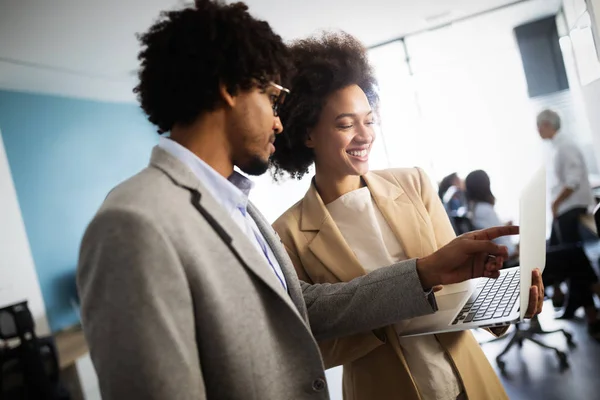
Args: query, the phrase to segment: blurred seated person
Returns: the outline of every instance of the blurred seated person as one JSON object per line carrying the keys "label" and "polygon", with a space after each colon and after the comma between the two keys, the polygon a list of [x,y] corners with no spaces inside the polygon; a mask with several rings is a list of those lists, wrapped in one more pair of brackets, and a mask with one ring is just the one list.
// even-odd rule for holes
{"label": "blurred seated person", "polygon": [[462,215],[466,210],[466,200],[464,190],[464,181],[455,173],[453,173],[443,178],[439,185],[438,194],[447,211],[449,214]]}
{"label": "blurred seated person", "polygon": [[[468,174],[465,180],[465,191],[468,207],[471,214],[471,221],[474,228],[479,229],[495,226],[505,225],[507,222],[501,222],[494,208],[495,202],[495,198],[491,191],[490,179],[486,172],[482,170],[477,170]],[[507,246],[509,254],[509,261],[518,258],[518,251],[517,246],[508,238],[506,237],[501,240],[495,240],[498,244]]]}

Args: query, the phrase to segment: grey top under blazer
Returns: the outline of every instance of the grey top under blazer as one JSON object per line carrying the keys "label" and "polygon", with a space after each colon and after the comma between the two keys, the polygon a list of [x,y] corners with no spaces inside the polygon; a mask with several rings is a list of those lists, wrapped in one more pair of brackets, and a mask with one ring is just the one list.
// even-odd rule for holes
{"label": "grey top under blazer", "polygon": [[401,320],[434,312],[418,280],[415,260],[408,260],[345,283],[311,285],[298,280],[284,247],[264,217],[250,204],[248,209],[281,265],[288,285],[287,294],[262,255],[186,166],[164,150],[155,147],[149,166],[117,187],[110,193],[87,229],[82,242],[78,270],[78,281],[83,326],[97,373],[103,399],[187,400],[210,399],[329,399],[323,363],[315,340],[343,336],[371,330]]}

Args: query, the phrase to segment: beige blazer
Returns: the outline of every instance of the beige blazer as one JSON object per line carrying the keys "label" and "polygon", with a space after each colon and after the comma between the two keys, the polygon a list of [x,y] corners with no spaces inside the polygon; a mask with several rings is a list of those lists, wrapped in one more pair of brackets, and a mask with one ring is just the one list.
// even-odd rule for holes
{"label": "beige blazer", "polygon": [[[429,255],[453,239],[455,235],[443,206],[428,179],[420,169],[396,169],[370,172],[363,177],[377,205],[409,258],[417,258]],[[343,381],[343,391],[345,400],[379,400],[392,399],[415,400],[420,398],[393,327],[389,326],[384,328],[385,335],[373,331],[337,339],[318,342],[327,368],[344,364]],[[314,283],[349,281],[366,273],[344,239],[328,212],[313,183],[304,197],[277,220],[274,225],[286,248],[301,280]],[[508,398],[498,378],[470,331],[436,335],[458,372],[459,379],[469,399],[478,400]]]}

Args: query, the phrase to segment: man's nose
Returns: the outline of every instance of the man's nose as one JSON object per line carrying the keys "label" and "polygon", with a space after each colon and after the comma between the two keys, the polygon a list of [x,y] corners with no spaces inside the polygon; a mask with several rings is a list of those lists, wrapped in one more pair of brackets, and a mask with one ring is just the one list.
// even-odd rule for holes
{"label": "man's nose", "polygon": [[275,134],[279,134],[283,132],[283,126],[281,121],[279,117],[278,116],[274,118],[273,131],[274,129]]}

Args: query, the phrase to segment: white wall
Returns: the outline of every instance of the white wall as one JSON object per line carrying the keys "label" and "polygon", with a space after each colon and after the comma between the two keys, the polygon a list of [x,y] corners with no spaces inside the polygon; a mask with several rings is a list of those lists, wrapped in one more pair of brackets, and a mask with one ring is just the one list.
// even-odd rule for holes
{"label": "white wall", "polygon": [[46,315],[45,308],[29,244],[9,166],[0,131],[0,307],[24,300],[28,300],[30,309],[34,317],[38,335],[48,335],[50,331]]}
{"label": "white wall", "polygon": [[[600,161],[600,114],[599,110],[600,102],[600,79],[583,86],[582,88],[582,92],[585,105],[588,116],[594,144],[594,151],[598,160]],[[591,14],[593,27],[592,28],[595,34],[595,42],[597,55],[600,57],[600,0],[587,0],[588,10]]]}
{"label": "white wall", "polygon": [[[600,0],[586,0],[586,4],[589,11],[591,15],[592,21],[596,22],[592,26],[595,41],[600,45]],[[600,59],[600,47],[597,47],[597,54]]]}
{"label": "white wall", "polygon": [[283,213],[301,199],[302,199],[309,187],[313,174],[312,168],[310,173],[304,176],[302,180],[293,180],[287,177],[277,182],[275,182],[269,172],[257,177],[251,175],[250,179],[256,184],[250,193],[249,198],[253,203],[262,213],[271,224]]}
{"label": "white wall", "polygon": [[[596,35],[594,43],[590,43],[588,34],[588,42],[582,42],[582,36],[589,29],[587,19],[584,15],[587,9],[592,19],[591,23],[596,34],[600,32],[600,0],[563,0],[563,7],[568,31],[571,37],[570,42],[561,42],[561,44],[567,44],[575,49],[571,49],[576,73],[575,80],[570,75],[569,79],[573,92],[577,94],[585,110],[591,138],[591,142],[598,166],[600,169],[600,114],[598,110],[600,103],[600,79],[592,80],[590,76],[598,77],[600,70],[596,58],[598,58],[598,48],[600,48],[600,37]],[[596,50],[595,55],[593,47],[595,43]]]}
{"label": "white wall", "polygon": [[596,156],[596,159],[600,161],[600,79],[582,87],[582,92],[592,134],[594,146],[594,152]]}

